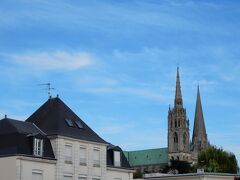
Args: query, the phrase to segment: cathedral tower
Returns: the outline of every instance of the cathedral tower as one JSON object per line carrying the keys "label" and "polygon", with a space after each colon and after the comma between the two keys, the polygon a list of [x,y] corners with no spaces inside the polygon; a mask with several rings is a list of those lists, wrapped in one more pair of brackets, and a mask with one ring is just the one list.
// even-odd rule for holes
{"label": "cathedral tower", "polygon": [[202,107],[201,102],[199,86],[198,85],[197,93],[197,97],[195,113],[194,125],[192,141],[193,153],[193,160],[196,160],[197,158],[198,152],[203,150],[207,148],[209,146],[207,136],[204,120]]}
{"label": "cathedral tower", "polygon": [[189,120],[187,120],[186,111],[186,110],[183,106],[183,101],[181,91],[180,79],[179,72],[179,68],[177,68],[176,87],[174,105],[174,106],[172,110],[169,106],[168,117],[168,151],[169,159],[182,160],[187,161],[191,161],[190,147],[189,138]]}

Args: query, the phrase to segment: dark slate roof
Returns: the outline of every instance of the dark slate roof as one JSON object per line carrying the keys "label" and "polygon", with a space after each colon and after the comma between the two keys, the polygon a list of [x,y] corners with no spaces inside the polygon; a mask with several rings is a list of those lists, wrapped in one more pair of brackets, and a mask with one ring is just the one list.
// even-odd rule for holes
{"label": "dark slate roof", "polygon": [[1,127],[0,135],[3,134],[15,133],[24,134],[38,134],[45,135],[45,133],[40,130],[37,126],[32,123],[28,122],[25,122],[17,120],[6,118],[4,118],[4,119],[0,121],[0,129]]}
{"label": "dark slate roof", "polygon": [[[49,99],[36,111],[25,121],[30,122],[31,122],[35,124],[49,136],[52,135],[59,135],[74,138],[83,140],[96,142],[100,143],[109,144],[100,137],[84,122],[58,97],[55,98],[51,98]],[[66,118],[72,121],[73,123],[73,127],[69,127],[66,122]],[[77,122],[78,120],[82,124],[83,128],[78,128],[75,122]]]}
{"label": "dark slate roof", "polygon": [[33,138],[35,137],[39,137],[44,140],[43,141],[43,146],[44,150],[43,157],[40,158],[55,159],[54,155],[50,141],[45,135],[45,133],[40,130],[37,126],[32,123],[15,120],[7,118],[3,118],[5,119],[0,120],[0,156],[21,155],[29,156],[33,156]]}
{"label": "dark slate roof", "polygon": [[130,169],[131,167],[121,148],[119,146],[115,146],[111,144],[110,144],[107,149],[107,165],[110,167],[114,167],[114,151],[118,151],[120,152],[121,160],[121,167],[115,167],[117,168],[121,168]]}

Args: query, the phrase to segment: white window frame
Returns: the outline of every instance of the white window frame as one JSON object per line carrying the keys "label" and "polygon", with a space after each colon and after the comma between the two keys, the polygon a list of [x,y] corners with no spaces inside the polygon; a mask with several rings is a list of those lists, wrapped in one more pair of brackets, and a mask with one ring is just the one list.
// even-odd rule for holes
{"label": "white window frame", "polygon": [[87,175],[79,175],[78,180],[84,180],[82,179],[87,180]]}
{"label": "white window frame", "polygon": [[33,177],[35,173],[36,174],[41,175],[42,177],[41,179],[43,180],[43,175],[43,171],[41,170],[32,170],[32,178],[30,179],[35,180]]}
{"label": "white window frame", "polygon": [[34,156],[38,156],[42,157],[43,155],[43,139],[38,138],[34,138],[33,152]]}
{"label": "white window frame", "polygon": [[[72,164],[73,154],[73,148],[72,144],[66,143],[65,146],[65,152],[64,150],[65,156],[65,163],[70,164]],[[67,148],[70,148],[71,149],[70,153],[71,151],[70,157],[67,153]]]}
{"label": "white window frame", "polygon": [[71,180],[73,180],[73,176],[74,175],[70,174],[67,173],[63,175],[63,180],[66,178],[71,178]]}
{"label": "white window frame", "polygon": [[[87,164],[87,147],[85,146],[80,146],[79,151],[79,164],[83,166],[86,166]],[[84,152],[84,154],[80,154],[83,152]],[[83,156],[83,157],[80,156],[84,155]]]}
{"label": "white window frame", "polygon": [[93,177],[92,180],[101,180],[101,178],[99,177]]}
{"label": "white window frame", "polygon": [[113,153],[114,159],[113,157],[114,161],[114,166],[119,167],[121,167],[121,152],[119,151],[114,151]]}
{"label": "white window frame", "polygon": [[[100,167],[100,158],[101,160],[100,148],[94,148],[93,151],[93,166],[96,167]],[[98,158],[95,157],[99,156],[98,157]]]}

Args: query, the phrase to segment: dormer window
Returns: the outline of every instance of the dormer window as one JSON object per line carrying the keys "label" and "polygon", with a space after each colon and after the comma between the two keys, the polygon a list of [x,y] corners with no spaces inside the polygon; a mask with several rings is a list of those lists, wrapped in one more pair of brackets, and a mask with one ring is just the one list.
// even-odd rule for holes
{"label": "dormer window", "polygon": [[43,139],[35,138],[34,139],[34,143],[33,152],[34,156],[43,156]]}
{"label": "dormer window", "polygon": [[120,151],[114,151],[114,166],[119,167],[121,166],[121,156]]}

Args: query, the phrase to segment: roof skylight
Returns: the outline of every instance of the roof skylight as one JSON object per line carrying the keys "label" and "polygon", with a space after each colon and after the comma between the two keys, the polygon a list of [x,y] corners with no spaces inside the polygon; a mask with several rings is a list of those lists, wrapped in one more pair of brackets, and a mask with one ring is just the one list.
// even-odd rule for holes
{"label": "roof skylight", "polygon": [[65,121],[69,127],[74,127],[73,123],[71,119],[65,119]]}
{"label": "roof skylight", "polygon": [[82,129],[83,127],[83,126],[80,120],[76,120],[75,122],[78,128]]}

